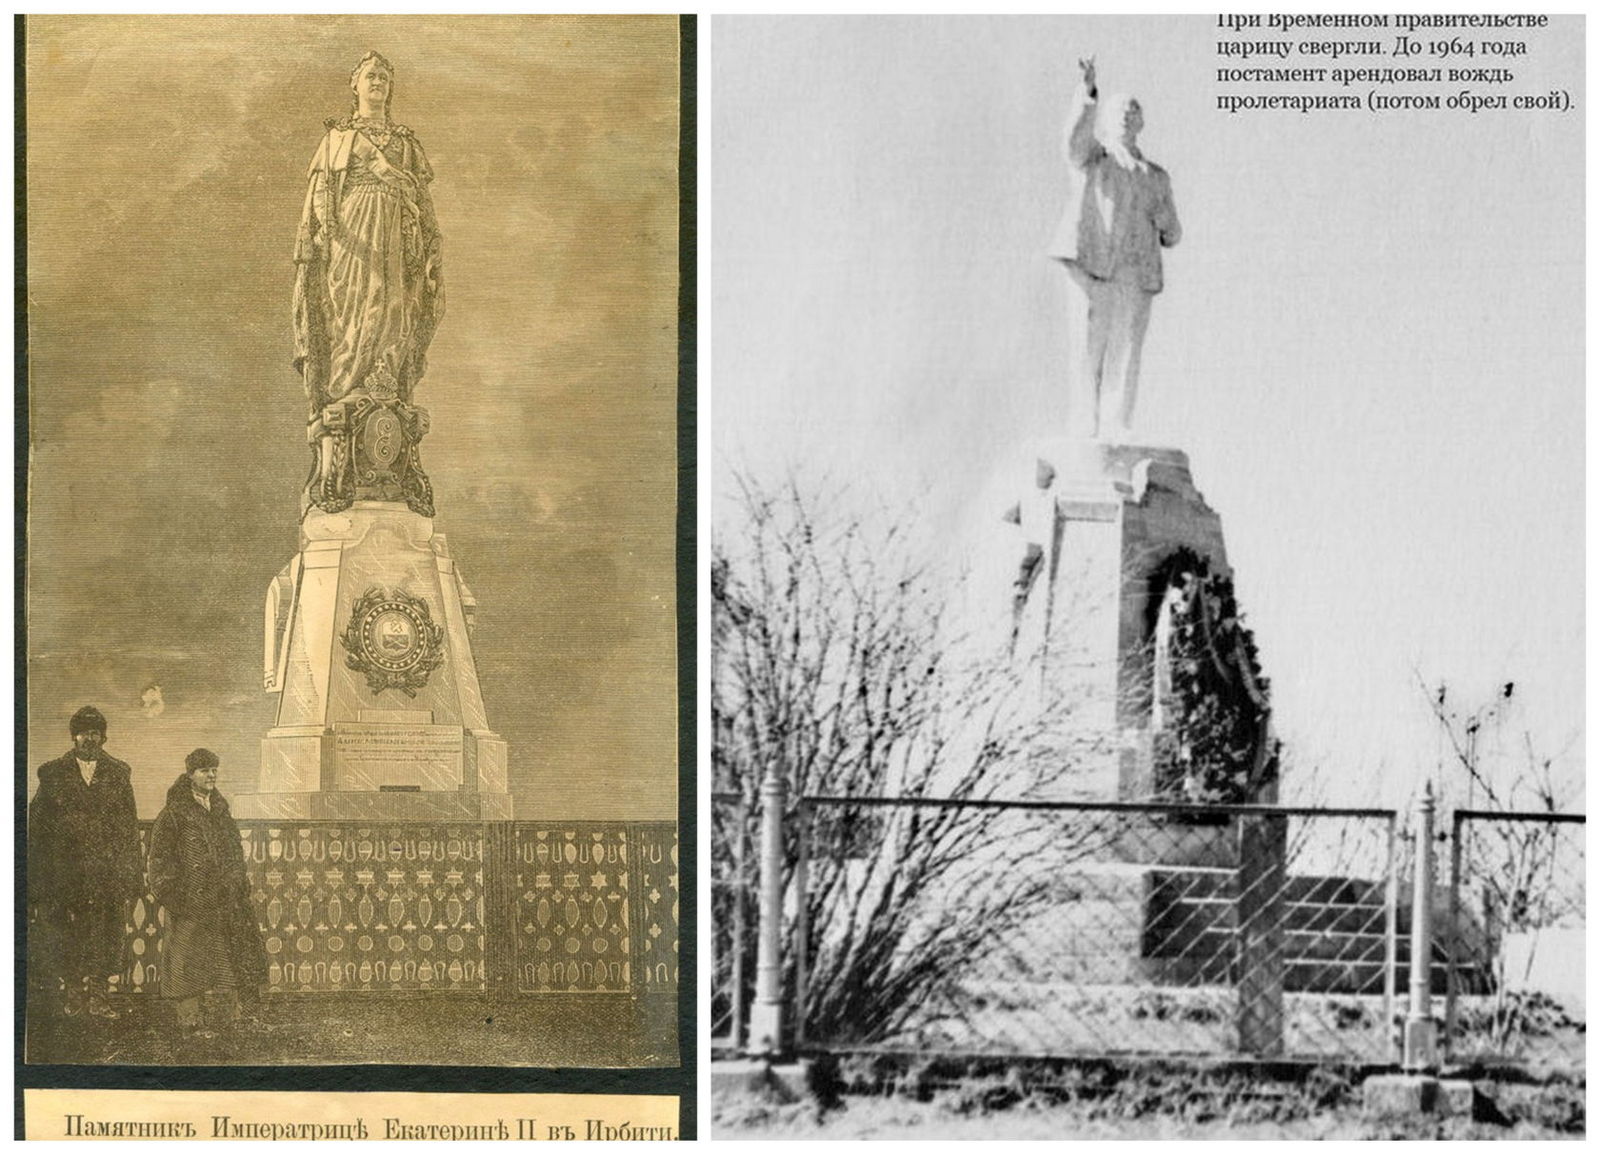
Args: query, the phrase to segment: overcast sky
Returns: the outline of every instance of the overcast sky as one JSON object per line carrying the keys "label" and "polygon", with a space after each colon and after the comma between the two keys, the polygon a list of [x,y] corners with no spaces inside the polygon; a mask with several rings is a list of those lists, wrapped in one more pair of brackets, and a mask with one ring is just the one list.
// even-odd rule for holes
{"label": "overcast sky", "polygon": [[[1170,171],[1185,238],[1167,257],[1167,289],[1155,302],[1136,421],[1143,439],[1187,450],[1197,485],[1221,516],[1240,598],[1275,690],[1276,724],[1300,767],[1320,766],[1316,782],[1287,783],[1341,802],[1403,801],[1438,753],[1413,670],[1478,702],[1508,680],[1517,685],[1505,737],[1529,728],[1541,750],[1569,749],[1568,770],[1581,779],[1584,667],[1583,116],[1576,112],[1228,113],[1217,110],[1213,17],[1184,18],[718,19],[713,23],[713,330],[714,480],[736,467],[772,474],[787,463],[851,478],[867,499],[921,506],[944,554],[960,556],[1000,510],[975,509],[997,464],[1030,438],[1063,431],[1067,356],[1062,270],[1043,256],[1066,197],[1059,141],[1078,56],[1097,55],[1102,92],[1132,92],[1145,107],[1144,152]],[[1550,30],[1529,34],[1512,93],[1565,89],[1584,108],[1582,20],[1554,17]]]}
{"label": "overcast sky", "polygon": [[66,719],[79,704],[96,703],[110,719],[109,749],[133,764],[143,812],[153,814],[188,750],[204,744],[223,754],[222,790],[251,790],[273,701],[261,691],[262,603],[268,584],[297,548],[296,499],[308,467],[303,392],[290,363],[291,252],[310,160],[329,118],[349,111],[349,74],[367,48],[380,49],[397,68],[393,115],[418,135],[434,168],[448,307],[416,399],[433,418],[422,452],[450,549],[479,602],[475,650],[491,726],[507,739],[520,817],[670,817],[676,812],[674,554],[677,229],[677,24],[675,19],[296,17],[28,18],[28,172],[32,498],[29,545],[30,767],[66,749]]}

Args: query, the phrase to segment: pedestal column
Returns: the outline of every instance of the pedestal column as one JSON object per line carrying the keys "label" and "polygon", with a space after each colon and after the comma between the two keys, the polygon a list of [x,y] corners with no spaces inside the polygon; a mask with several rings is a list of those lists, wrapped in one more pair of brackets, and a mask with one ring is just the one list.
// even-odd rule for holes
{"label": "pedestal column", "polygon": [[1012,647],[1044,699],[1075,702],[1073,726],[1081,739],[1072,755],[1081,763],[1086,749],[1101,751],[1076,779],[1071,795],[1088,801],[1135,800],[1150,795],[1154,640],[1168,563],[1183,550],[1205,561],[1213,573],[1228,574],[1221,522],[1194,485],[1186,455],[1177,449],[1070,439],[1036,443],[1031,482],[1019,479],[1021,493],[1009,519],[1020,542],[1012,605]]}
{"label": "pedestal column", "polygon": [[235,809],[243,816],[360,819],[486,819],[511,817],[505,743],[488,726],[471,645],[471,598],[433,521],[399,502],[359,500],[338,513],[310,510],[301,527],[301,550],[269,588],[266,607],[265,688],[279,697],[275,723],[263,740],[259,789],[238,798]]}

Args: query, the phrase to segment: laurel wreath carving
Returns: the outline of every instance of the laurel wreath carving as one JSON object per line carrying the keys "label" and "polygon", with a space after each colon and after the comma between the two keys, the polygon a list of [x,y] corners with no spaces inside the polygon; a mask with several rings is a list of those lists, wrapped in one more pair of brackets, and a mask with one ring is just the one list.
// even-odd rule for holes
{"label": "laurel wreath carving", "polygon": [[[347,651],[346,666],[364,674],[370,691],[375,695],[389,689],[396,689],[411,697],[427,684],[430,674],[444,662],[444,628],[434,624],[426,601],[397,588],[391,591],[374,585],[356,599],[341,640]],[[377,614],[389,608],[406,614],[416,628],[417,640],[415,659],[402,670],[390,669],[374,661],[369,649],[366,634],[367,625]]]}

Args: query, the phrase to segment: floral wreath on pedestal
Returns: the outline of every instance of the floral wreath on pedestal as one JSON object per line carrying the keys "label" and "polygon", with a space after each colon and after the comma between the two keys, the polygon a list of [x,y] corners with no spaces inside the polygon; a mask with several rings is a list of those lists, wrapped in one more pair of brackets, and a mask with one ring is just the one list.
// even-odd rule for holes
{"label": "floral wreath on pedestal", "polygon": [[1154,777],[1158,796],[1203,804],[1256,803],[1278,777],[1278,742],[1271,736],[1269,682],[1262,674],[1254,637],[1241,618],[1230,578],[1211,573],[1208,561],[1189,550],[1180,550],[1163,565],[1153,588],[1176,591],[1164,653],[1154,654],[1155,663],[1166,662],[1171,675],[1168,690],[1155,686],[1166,722],[1154,737]]}

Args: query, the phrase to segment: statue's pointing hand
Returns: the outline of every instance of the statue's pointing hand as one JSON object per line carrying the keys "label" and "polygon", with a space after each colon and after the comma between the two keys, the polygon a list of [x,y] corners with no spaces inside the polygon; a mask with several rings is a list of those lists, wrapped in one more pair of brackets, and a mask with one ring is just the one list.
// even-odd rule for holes
{"label": "statue's pointing hand", "polygon": [[1094,56],[1085,60],[1080,58],[1078,64],[1082,73],[1082,82],[1090,97],[1097,97],[1096,70]]}

